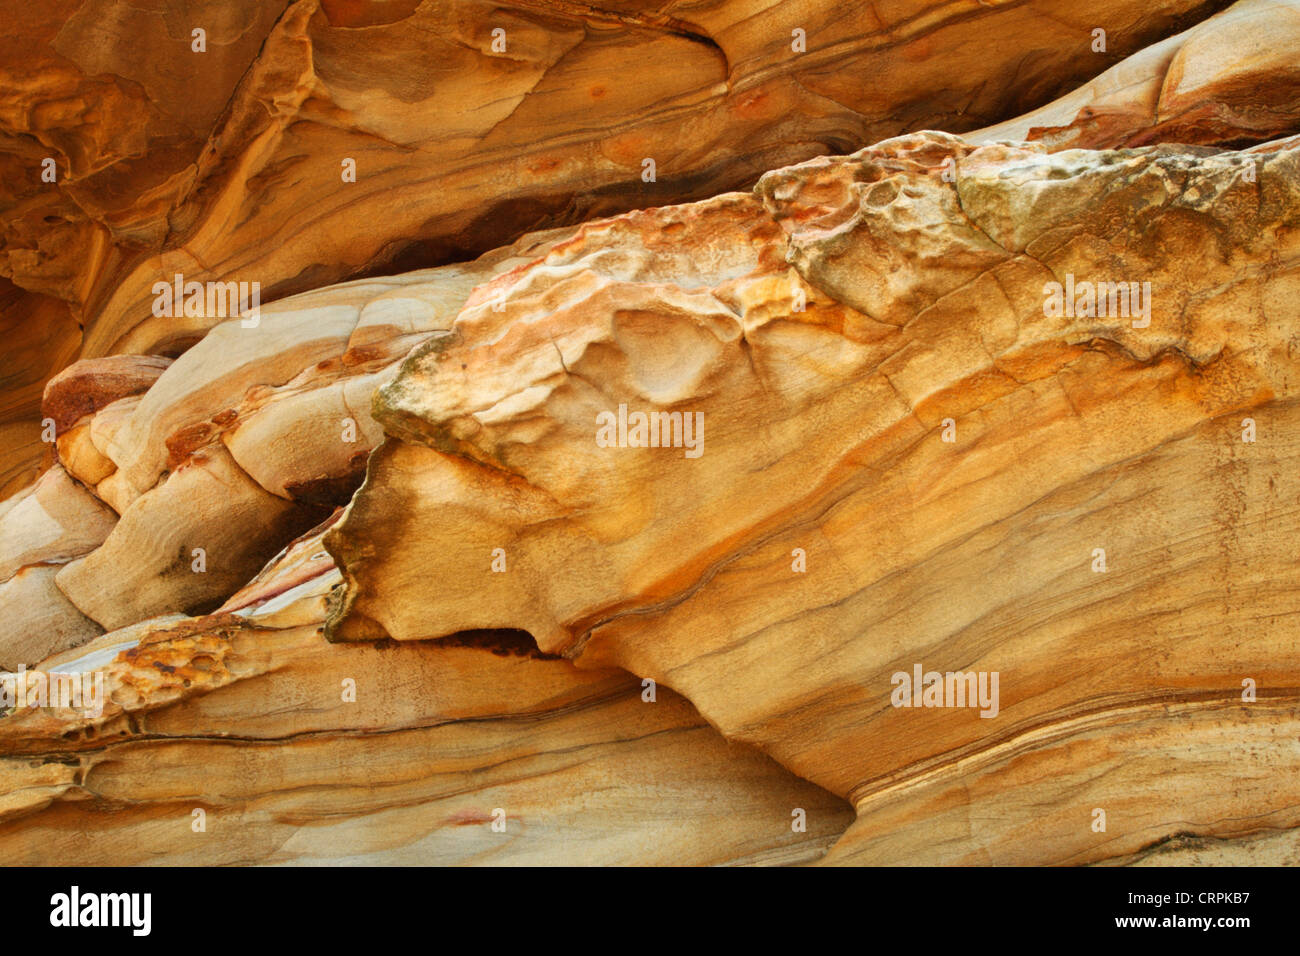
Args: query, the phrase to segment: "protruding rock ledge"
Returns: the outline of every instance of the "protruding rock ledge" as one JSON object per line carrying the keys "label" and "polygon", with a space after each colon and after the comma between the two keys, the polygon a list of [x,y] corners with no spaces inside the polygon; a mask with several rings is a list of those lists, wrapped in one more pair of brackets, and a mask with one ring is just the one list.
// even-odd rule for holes
{"label": "protruding rock ledge", "polygon": [[[376,416],[391,437],[372,457],[366,482],[327,539],[347,589],[327,628],[336,640],[429,640],[472,627],[519,628],[583,666],[620,666],[682,691],[725,736],[756,744],[832,792],[853,796],[1078,714],[1146,703],[1237,698],[1247,678],[1263,689],[1294,686],[1293,504],[1300,495],[1300,368],[1293,350],[1300,154],[1291,144],[1245,153],[1167,146],[1100,152],[966,142],[929,132],[769,173],[755,192],[593,224],[473,295],[449,335],[423,346],[376,398]],[[986,711],[893,708],[894,673],[1000,672],[1001,699]],[[638,413],[702,415],[702,450],[599,441],[602,416]],[[1279,778],[1277,799],[1297,796]]]}

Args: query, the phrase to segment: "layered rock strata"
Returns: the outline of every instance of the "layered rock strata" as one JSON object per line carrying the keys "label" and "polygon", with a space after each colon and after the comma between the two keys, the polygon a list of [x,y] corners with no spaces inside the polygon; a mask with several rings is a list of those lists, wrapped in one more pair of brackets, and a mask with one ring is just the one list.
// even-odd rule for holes
{"label": "layered rock strata", "polygon": [[154,316],[155,282],[260,282],[264,302],[347,279],[463,260],[535,229],[748,187],[764,170],[921,128],[966,130],[1019,115],[1227,5],[1221,0],[1101,0],[1085,7],[1061,0],[1021,4],[898,0],[850,9],[829,0],[588,4],[531,0],[240,1],[170,11],[125,0],[60,0],[52,5],[10,4],[0,116],[0,324],[4,391],[13,401],[0,408],[0,480],[6,493],[31,480],[42,453],[35,413],[41,385],[74,358],[133,352],[180,353],[229,313]]}
{"label": "layered rock strata", "polygon": [[[1050,151],[1044,144],[982,145],[928,132],[769,173],[754,190],[531,236],[476,263],[326,289],[266,308],[254,329],[232,320],[160,372],[141,396],[124,371],[74,415],[113,470],[95,482],[64,477],[106,521],[47,535],[55,589],[105,636],[43,663],[44,670],[89,668],[107,678],[103,715],[36,709],[0,722],[21,777],[0,842],[33,859],[52,840],[81,861],[95,858],[74,827],[112,828],[140,860],[554,860],[574,827],[608,835],[582,862],[654,862],[647,835],[670,825],[637,800],[641,738],[674,742],[656,764],[691,820],[729,746],[760,749],[823,790],[812,790],[747,749],[725,758],[728,802],[757,813],[696,862],[812,861],[842,832],[826,863],[1062,863],[1288,859],[1296,793],[1293,534],[1298,509],[1293,295],[1300,150],[1288,142],[1237,152],[1188,147]],[[166,540],[226,555],[272,525],[267,511],[238,509],[238,489],[310,520],[331,500],[348,504],[205,617],[191,606],[235,591],[224,578],[149,573],[96,603],[163,528],[193,527]],[[445,769],[513,752],[495,724],[519,719],[537,730],[518,750],[542,778],[447,801]],[[243,824],[238,838],[162,848],[146,836],[184,826],[195,809]],[[962,703],[898,687],[915,672],[976,677]],[[580,738],[615,762],[570,776],[550,757]],[[434,754],[417,782],[385,770],[408,731],[410,745]],[[258,768],[204,794],[186,767],[240,767],[257,752]],[[598,810],[569,796],[593,787],[594,773],[619,781]],[[348,502],[357,478],[353,443],[370,452],[364,482]],[[498,808],[519,840],[490,842]],[[176,766],[145,793],[143,766]],[[355,760],[372,787],[330,769]],[[1242,780],[1231,792],[1205,785],[1218,774]],[[474,706],[445,697],[460,679]],[[0,516],[14,521],[34,491]],[[682,846],[702,838],[684,821]]]}
{"label": "layered rock strata", "polygon": [[[0,849],[21,863],[530,863],[1125,864],[1297,862],[1296,526],[1300,505],[1296,308],[1300,162],[1292,65],[1297,5],[1246,0],[1126,60],[1061,101],[965,137],[926,131],[769,171],[753,189],[675,205],[615,191],[575,216],[642,202],[651,208],[528,234],[477,259],[315,288],[238,315],[186,315],[135,325],[135,307],[111,312],[124,330],[105,349],[158,351],[81,359],[48,378],[38,413],[52,434],[42,477],[0,504],[0,668],[24,675],[24,701],[0,697]],[[288,23],[365,33],[379,8],[290,5],[256,60],[272,64]],[[324,197],[314,212],[373,219],[355,249],[376,270],[396,264],[364,243],[408,221]],[[604,12],[609,29],[683,38],[685,16]],[[502,142],[557,92],[546,78],[500,124]],[[354,268],[333,249],[327,267],[294,274],[317,286]],[[191,234],[235,247],[240,216]],[[304,130],[294,121],[261,143],[267,157]],[[942,7],[936,37],[967,21]],[[285,83],[255,64],[243,83]],[[258,269],[298,255],[285,240]],[[84,700],[34,699],[76,685]]]}

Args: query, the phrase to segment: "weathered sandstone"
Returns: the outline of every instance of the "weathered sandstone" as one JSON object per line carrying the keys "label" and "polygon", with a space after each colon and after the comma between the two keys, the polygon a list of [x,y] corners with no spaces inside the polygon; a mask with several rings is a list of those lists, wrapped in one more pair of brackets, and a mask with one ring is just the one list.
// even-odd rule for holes
{"label": "weathered sandstone", "polygon": [[[34,412],[41,384],[73,358],[137,352],[180,353],[220,320],[220,314],[152,316],[155,282],[258,281],[264,302],[347,279],[462,260],[538,228],[747,187],[766,169],[925,128],[968,130],[1020,115],[1227,5],[1225,0],[993,3],[898,0],[851,8],[830,0],[677,0],[657,6],[521,0],[231,2],[171,10],[130,0],[58,0],[8,9],[3,92],[0,96],[0,275],[4,366],[24,367],[24,387],[0,413],[4,489],[30,479],[41,454]],[[1107,31],[1103,50],[1092,31]]]}
{"label": "weathered sandstone", "polygon": [[[170,617],[122,629],[46,665],[63,673],[102,667],[108,703],[96,718],[74,711],[29,710],[0,721],[4,792],[0,797],[0,846],[11,863],[222,864],[243,863],[487,863],[674,864],[800,863],[819,858],[852,819],[844,802],[793,776],[753,749],[724,742],[681,697],[665,689],[647,702],[641,682],[617,670],[576,670],[569,662],[539,654],[527,635],[480,633],[437,644],[330,645],[318,636],[324,606],[314,591],[339,579],[316,534],[302,539],[271,565],[235,608],[200,619]],[[59,740],[60,759],[46,760],[53,739]],[[791,827],[794,812],[802,811],[805,829]]]}
{"label": "weathered sandstone", "polygon": [[1300,114],[1300,4],[1292,0],[1240,0],[1230,8],[1177,35],[1143,49],[1062,98],[1029,113],[966,136],[972,142],[1039,140],[1052,149],[1138,146],[1162,141],[1206,145],[1236,145],[1273,139],[1296,131]]}
{"label": "weathered sandstone", "polygon": [[[850,798],[1075,717],[1156,702],[1239,700],[1244,678],[1293,703],[1295,589],[1288,502],[1296,502],[1297,367],[1291,346],[1300,152],[1214,153],[1167,147],[1100,153],[986,146],[928,133],[889,141],[849,158],[820,160],[769,174],[755,192],[588,225],[536,261],[477,290],[449,336],[431,339],[376,396],[376,415],[393,438],[372,456],[368,479],[327,541],[348,584],[327,629],[336,640],[429,639],[476,627],[527,629],[547,652],[651,677],[687,695],[726,736],[757,744],[802,775]],[[936,669],[1000,672],[1000,711],[891,708],[892,673]],[[600,448],[597,416],[619,407],[703,415],[703,455],[680,448]],[[1067,279],[1139,283],[1131,315],[1047,315],[1045,284]],[[1300,758],[1284,744],[1276,760]]]}
{"label": "weathered sandstone", "polygon": [[[33,402],[55,433],[41,479],[0,504],[0,668],[85,675],[99,706],[0,706],[0,855],[19,863],[822,863],[830,865],[1292,863],[1300,859],[1296,540],[1300,530],[1300,137],[1296,133],[1297,3],[1244,0],[1219,15],[1171,3],[1155,14],[1107,5],[1114,68],[1047,106],[1079,11],[972,5],[881,7],[875,31],[814,5],[706,3],[660,11],[507,3],[509,53],[482,70],[484,6],[295,4],[214,30],[230,106],[214,119],[212,91],[185,107],[189,130],[165,156],[149,122],[131,131],[139,154],[79,179],[80,208],[25,265],[35,299],[5,298],[52,329],[49,349],[71,358],[46,299],[86,310],[86,356],[63,369],[24,325],[9,411]],[[147,318],[147,279],[161,272],[227,278],[247,268],[275,287],[257,309]],[[128,112],[134,97],[173,97],[182,71],[116,89],[108,42],[95,88]],[[763,38],[794,14],[823,18],[795,61]],[[641,150],[672,140],[682,166],[660,162],[660,182],[629,188]],[[401,52],[447,42],[433,98]],[[331,149],[361,150],[365,174],[340,193]],[[77,216],[113,224],[91,256],[71,241]],[[962,43],[996,23],[1011,31],[1009,51]],[[184,158],[206,123],[221,129],[190,168]],[[603,100],[576,95],[599,84],[626,125],[610,127]],[[783,165],[860,137],[872,147]],[[634,48],[642,87],[613,82]],[[381,68],[359,50],[373,40],[395,58]],[[155,161],[149,195],[131,192]],[[725,84],[700,65],[723,58]],[[864,62],[892,68],[864,83]]]}

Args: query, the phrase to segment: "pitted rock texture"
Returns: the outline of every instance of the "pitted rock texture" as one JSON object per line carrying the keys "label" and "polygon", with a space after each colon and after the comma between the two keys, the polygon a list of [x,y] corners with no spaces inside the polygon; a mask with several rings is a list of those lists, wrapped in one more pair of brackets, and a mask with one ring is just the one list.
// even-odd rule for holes
{"label": "pitted rock texture", "polygon": [[[9,4],[0,113],[0,260],[3,366],[21,373],[0,385],[14,400],[1,409],[0,491],[31,481],[42,451],[34,412],[41,385],[73,359],[136,352],[178,355],[222,316],[154,317],[152,288],[158,281],[258,281],[265,301],[351,278],[464,260],[530,230],[747,187],[766,169],[923,128],[966,130],[1018,116],[1227,5],[1223,0],[1111,0],[989,4],[903,0],[851,7],[829,0],[781,0],[594,4],[554,0],[306,0],[161,6],[130,0],[59,0],[51,4]],[[1105,49],[1097,49],[1092,30],[1109,26]]]}
{"label": "pitted rock texture", "polygon": [[[973,146],[943,134],[921,134],[768,174],[751,197],[738,194],[589,225],[539,259],[478,288],[449,334],[432,338],[375,397],[376,417],[392,438],[373,454],[366,482],[327,539],[347,585],[327,630],[337,640],[423,640],[478,627],[527,629],[542,649],[593,666],[618,665],[684,692],[726,736],[759,745],[801,775],[855,801],[918,773],[941,775],[957,761],[1067,723],[1136,707],[1239,701],[1243,678],[1255,679],[1277,706],[1293,702],[1296,597],[1289,529],[1296,519],[1296,228],[1300,211],[1300,151],[1232,153],[1174,147],[1049,153],[1042,146]],[[1000,711],[891,708],[891,674],[927,670],[1000,672]],[[600,447],[600,415],[616,409],[702,419],[700,457],[683,447]],[[1102,314],[1054,314],[1049,288],[1122,282],[1101,296]],[[1295,742],[1279,741],[1278,760],[1300,758]],[[497,548],[506,555],[507,573],[492,573]],[[1106,573],[1093,569],[1096,547],[1105,550]]]}

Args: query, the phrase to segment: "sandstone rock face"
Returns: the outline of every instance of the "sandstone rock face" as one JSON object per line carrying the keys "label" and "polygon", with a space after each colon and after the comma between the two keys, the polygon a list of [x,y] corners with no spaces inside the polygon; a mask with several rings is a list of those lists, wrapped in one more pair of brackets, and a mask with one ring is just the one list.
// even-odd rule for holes
{"label": "sandstone rock face", "polygon": [[1133,146],[1165,141],[1193,144],[1232,145],[1271,139],[1296,131],[1300,94],[1300,5],[1290,0],[1241,0],[1227,10],[1130,57],[1066,96],[1016,119],[970,134],[967,138],[978,143],[1004,139],[1041,141],[1052,149]]}
{"label": "sandstone rock face", "polygon": [[[0,668],[0,713],[0,853],[20,864],[62,863],[1121,864],[1300,863],[1300,721],[1294,540],[1300,531],[1300,155],[1294,75],[1298,5],[1245,0],[1215,17],[1192,5],[1102,12],[1165,38],[1043,107],[1061,52],[1025,56],[1038,14],[1019,8],[881,8],[875,28],[849,30],[827,7],[712,3],[641,9],[507,3],[506,52],[485,68],[478,6],[293,4],[209,31],[234,92],[218,123],[210,89],[175,114],[224,130],[184,173],[185,137],[145,197],[140,172],[110,162],[78,186],[115,230],[96,258],[31,260],[32,286],[88,309],[86,354],[44,383],[39,414],[57,434],[41,479],[0,504]],[[143,318],[158,262],[183,249],[195,279],[254,269],[284,294],[247,311]],[[436,100],[396,64],[414,25],[449,41]],[[684,165],[640,192],[610,172],[672,131]],[[102,96],[163,102],[180,81],[170,73],[116,88],[110,43],[97,53]],[[359,151],[383,173],[346,196],[307,157]],[[793,16],[822,18],[803,58],[785,58]],[[633,49],[646,58],[644,97],[613,81]],[[1011,52],[964,44],[996,22],[1011,30]],[[139,14],[141,26],[184,39],[186,24]],[[858,80],[883,62],[896,67],[869,90]],[[941,50],[958,74],[927,81]],[[845,139],[873,145],[806,160]],[[387,68],[356,45],[382,41]],[[458,260],[400,273],[398,263]]]}
{"label": "sandstone rock face", "polygon": [[4,504],[0,513],[0,667],[9,670],[36,663],[49,655],[84,642],[102,633],[104,629],[81,613],[57,586],[55,580],[64,565],[99,548],[115,526],[115,514],[56,464],[33,486]]}
{"label": "sandstone rock face", "polygon": [[[1278,523],[1300,495],[1295,477],[1296,367],[1290,314],[1300,190],[1300,152],[1202,154],[1168,147],[1097,153],[986,145],[928,133],[889,141],[849,158],[819,160],[764,176],[754,198],[736,196],[599,223],[476,293],[505,296],[498,314],[470,300],[451,334],[424,345],[376,399],[377,416],[393,438],[372,457],[368,480],[327,540],[348,586],[328,630],[336,639],[427,639],[474,627],[525,628],[545,651],[654,678],[684,692],[726,736],[758,744],[798,773],[858,802],[920,769],[939,776],[956,757],[1018,745],[1067,723],[1194,700],[1227,708],[1248,678],[1291,701],[1294,559]],[[981,712],[890,707],[895,675],[918,663],[940,674],[972,670],[1000,674],[1000,703]],[[599,416],[615,408],[695,420],[696,447],[601,448]],[[1114,286],[1089,308],[1081,291],[1057,309],[1046,289]],[[663,237],[694,253],[690,264],[656,248]],[[1247,831],[1277,824],[1269,811],[1237,820]],[[508,574],[492,574],[494,549],[507,554]],[[1300,757],[1292,739],[1276,759]]]}
{"label": "sandstone rock face", "polygon": [[[319,639],[324,593],[339,578],[316,533],[294,543],[233,606],[208,617],[159,619],[109,634],[47,665],[64,674],[98,666],[104,679],[103,712],[29,710],[0,721],[6,793],[0,799],[0,843],[13,863],[115,861],[120,864],[376,863],[652,864],[799,863],[819,858],[853,818],[846,803],[787,772],[754,749],[726,744],[683,699],[665,688],[648,702],[639,681],[618,670],[583,670],[539,652],[527,635],[469,633],[447,643],[332,645]],[[56,765],[40,761],[54,733],[72,737]],[[212,822],[203,833],[191,829],[195,809]],[[805,814],[806,828],[791,828],[793,809]],[[193,839],[158,838],[176,828]]]}
{"label": "sandstone rock face", "polygon": [[[23,449],[1,464],[17,488],[40,458],[32,414],[40,385],[74,356],[183,351],[226,314],[155,318],[153,284],[174,280],[259,282],[266,301],[340,280],[462,260],[535,229],[749,186],[764,170],[920,128],[969,129],[1018,115],[1225,4],[1222,0],[1097,0],[1085,10],[1068,0],[984,5],[896,0],[851,12],[831,0],[674,0],[663,4],[456,0],[235,2],[173,10],[122,0],[63,0],[7,11],[10,34],[0,111],[0,207],[6,211],[0,245],[5,326],[30,327],[35,313],[48,338],[6,337],[2,365],[26,368],[27,394],[0,419]],[[1109,28],[1102,50],[1090,31]]]}

